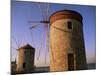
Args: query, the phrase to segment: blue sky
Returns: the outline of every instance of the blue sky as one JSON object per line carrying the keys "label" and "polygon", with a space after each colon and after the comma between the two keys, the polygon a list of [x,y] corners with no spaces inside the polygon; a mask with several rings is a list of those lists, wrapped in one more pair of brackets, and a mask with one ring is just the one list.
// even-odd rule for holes
{"label": "blue sky", "polygon": [[[20,44],[20,42],[22,42],[21,45],[22,46],[28,43],[34,47],[36,48],[36,56],[38,53],[38,49],[40,45],[41,36],[42,36],[44,30],[43,28],[43,24],[39,24],[41,25],[39,26],[32,31],[34,37],[34,41],[32,43],[32,39],[30,35],[29,25],[31,25],[27,22],[32,21],[40,21],[42,18],[40,10],[38,6],[38,3],[32,2],[28,2],[22,1],[24,2],[16,1],[12,1],[11,6],[11,30],[12,36],[14,36]],[[83,28],[85,44],[86,52],[87,62],[90,63],[95,63],[96,57],[95,55],[96,51],[96,7],[94,6],[75,5],[65,4],[59,4],[51,3],[50,6],[50,14],[51,14],[59,10],[67,9],[70,10],[74,10],[80,13],[83,17]],[[37,61],[35,56],[35,63],[38,67],[39,66],[49,65],[49,52],[47,55],[47,61],[46,65],[44,61],[45,60],[44,58],[45,53],[45,36],[43,40],[44,41],[43,46],[41,50],[40,59],[38,60]],[[18,52],[14,49],[12,49],[12,60],[14,59],[17,53]],[[14,41],[12,39],[12,47],[17,48],[17,47]],[[33,24],[36,25],[38,24]]]}

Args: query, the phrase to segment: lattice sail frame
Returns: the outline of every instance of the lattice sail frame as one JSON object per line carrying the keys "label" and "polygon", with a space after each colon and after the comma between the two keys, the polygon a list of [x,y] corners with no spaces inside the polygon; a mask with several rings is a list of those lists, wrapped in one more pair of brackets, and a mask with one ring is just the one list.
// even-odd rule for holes
{"label": "lattice sail frame", "polygon": [[34,35],[33,37],[32,33],[32,30],[40,25],[39,23],[42,23],[44,28],[44,33],[43,31],[42,35],[39,48],[37,49],[39,50],[37,56],[36,55],[38,61],[40,56],[42,45],[43,47],[43,39],[46,34],[46,39],[45,52],[45,64],[46,62],[47,57],[47,53],[49,53],[50,48],[49,44],[50,44],[49,38],[50,32],[49,34],[50,28],[49,22],[50,10],[50,4],[48,3],[38,3],[38,7],[39,7],[42,18],[42,20],[40,21],[31,21],[28,23],[34,23],[32,24],[38,23],[36,25],[32,25],[30,28],[31,38],[32,36],[32,42],[33,40]]}

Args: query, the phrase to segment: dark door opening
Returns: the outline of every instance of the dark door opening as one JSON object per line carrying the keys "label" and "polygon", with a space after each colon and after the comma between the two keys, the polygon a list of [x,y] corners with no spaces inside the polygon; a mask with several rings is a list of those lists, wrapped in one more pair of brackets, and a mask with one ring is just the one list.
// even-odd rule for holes
{"label": "dark door opening", "polygon": [[25,61],[23,64],[23,68],[27,67],[26,66]]}
{"label": "dark door opening", "polygon": [[68,69],[69,71],[74,70],[74,58],[73,54],[68,54]]}

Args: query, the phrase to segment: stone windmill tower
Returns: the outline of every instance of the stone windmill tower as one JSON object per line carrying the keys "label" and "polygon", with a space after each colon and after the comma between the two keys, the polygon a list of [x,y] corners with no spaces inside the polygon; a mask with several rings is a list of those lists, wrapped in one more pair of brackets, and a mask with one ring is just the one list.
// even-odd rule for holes
{"label": "stone windmill tower", "polygon": [[60,10],[62,11],[58,11],[54,13],[50,16],[50,49],[51,47],[50,52],[50,71],[60,71],[75,70],[82,70],[87,68],[86,63],[85,45],[84,44],[83,29],[82,16],[77,12],[70,10]]}
{"label": "stone windmill tower", "polygon": [[18,61],[16,71],[20,73],[20,72],[24,73],[22,72],[29,72],[33,71],[34,67],[34,62],[35,52],[35,48],[34,48],[28,44],[24,46],[19,48],[18,51]]}

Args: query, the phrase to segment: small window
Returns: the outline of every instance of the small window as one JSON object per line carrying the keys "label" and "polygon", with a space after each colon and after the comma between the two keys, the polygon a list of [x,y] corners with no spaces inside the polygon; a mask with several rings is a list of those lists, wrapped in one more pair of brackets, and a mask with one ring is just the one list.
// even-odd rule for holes
{"label": "small window", "polygon": [[26,51],[24,51],[24,54],[26,54]]}
{"label": "small window", "polygon": [[25,61],[23,64],[23,68],[27,67],[26,66]]}
{"label": "small window", "polygon": [[72,29],[72,22],[68,22],[68,29]]}

